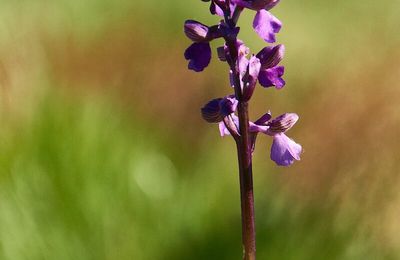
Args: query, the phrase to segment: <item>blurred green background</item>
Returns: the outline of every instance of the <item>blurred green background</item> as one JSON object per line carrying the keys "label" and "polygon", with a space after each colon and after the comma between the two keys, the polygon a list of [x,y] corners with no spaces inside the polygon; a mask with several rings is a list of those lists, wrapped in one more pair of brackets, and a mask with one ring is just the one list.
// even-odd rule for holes
{"label": "blurred green background", "polygon": [[[72,0],[1,0],[0,8],[0,259],[10,260],[65,259],[240,259],[242,250],[237,166],[234,142],[230,138],[220,139],[216,126],[209,125],[201,120],[199,108],[210,99],[229,93],[226,65],[214,59],[204,73],[198,74],[188,71],[182,52],[191,43],[184,36],[182,27],[184,19],[196,19],[209,24],[217,23],[219,18],[208,15],[208,4],[197,0],[184,1]],[[279,90],[257,88],[251,107],[252,119],[270,109],[276,115],[285,112],[298,112],[300,120],[289,134],[306,149],[301,161],[288,168],[278,168],[269,158],[270,138],[259,137],[254,160],[258,259],[400,259],[400,151],[400,83],[400,1],[368,0],[304,1],[285,0],[272,11],[285,24],[277,40],[286,45],[286,88]],[[241,38],[256,52],[265,45],[250,28],[254,12],[248,11],[240,18]]]}

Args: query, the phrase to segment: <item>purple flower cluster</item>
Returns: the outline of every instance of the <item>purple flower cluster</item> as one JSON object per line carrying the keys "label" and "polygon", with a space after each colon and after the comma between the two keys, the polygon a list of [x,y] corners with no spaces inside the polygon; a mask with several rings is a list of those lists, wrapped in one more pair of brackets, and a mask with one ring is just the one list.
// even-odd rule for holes
{"label": "purple flower cluster", "polygon": [[[285,86],[285,82],[282,77],[284,73],[284,67],[279,65],[285,53],[285,46],[280,44],[265,47],[255,55],[250,55],[250,49],[237,37],[240,29],[236,24],[241,12],[246,9],[256,11],[253,23],[254,30],[264,41],[271,44],[276,42],[276,35],[282,27],[282,23],[268,11],[278,4],[280,0],[201,0],[210,3],[210,12],[223,18],[217,25],[209,26],[193,20],[187,20],[184,25],[184,31],[187,37],[193,42],[186,50],[184,55],[189,62],[188,69],[198,72],[202,71],[210,64],[212,53],[210,42],[216,39],[221,38],[225,40],[225,44],[217,49],[217,53],[220,60],[228,63],[230,68],[229,75],[230,83],[234,90],[234,94],[221,98],[213,99],[202,108],[202,116],[207,122],[219,124],[221,136],[230,135],[236,138],[241,136],[238,116],[236,115],[238,103],[243,102],[248,102],[251,98],[255,89],[257,82],[265,88],[274,87],[279,90]],[[296,160],[300,160],[300,155],[302,151],[302,147],[284,134],[297,122],[299,116],[293,113],[287,113],[272,119],[271,114],[268,112],[254,122],[249,122],[248,132],[251,137],[253,147],[257,134],[261,133],[272,137],[273,141],[271,149],[271,159],[282,167],[290,165]]]}

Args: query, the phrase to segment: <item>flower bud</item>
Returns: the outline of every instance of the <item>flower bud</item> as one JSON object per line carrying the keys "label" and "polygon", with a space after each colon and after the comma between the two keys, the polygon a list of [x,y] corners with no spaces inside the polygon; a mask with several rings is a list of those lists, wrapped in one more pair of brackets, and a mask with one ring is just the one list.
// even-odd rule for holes
{"label": "flower bud", "polygon": [[208,41],[208,37],[209,27],[199,22],[192,20],[186,20],[184,26],[184,31],[187,37],[193,41],[194,42],[201,42]]}
{"label": "flower bud", "polygon": [[274,47],[270,46],[264,48],[256,55],[260,60],[262,69],[268,69],[274,67],[279,64],[279,63],[283,58],[285,52],[285,48],[284,45],[280,44],[279,45],[273,46]]}
{"label": "flower bud", "polygon": [[269,127],[267,134],[272,135],[272,136],[277,134],[286,132],[287,131],[298,121],[299,117],[297,114],[293,113],[286,113],[279,116],[268,123]]}
{"label": "flower bud", "polygon": [[243,78],[243,95],[242,97],[243,101],[247,101],[251,98],[255,88],[261,65],[259,60],[256,56],[252,56],[248,62],[248,66],[246,75]]}

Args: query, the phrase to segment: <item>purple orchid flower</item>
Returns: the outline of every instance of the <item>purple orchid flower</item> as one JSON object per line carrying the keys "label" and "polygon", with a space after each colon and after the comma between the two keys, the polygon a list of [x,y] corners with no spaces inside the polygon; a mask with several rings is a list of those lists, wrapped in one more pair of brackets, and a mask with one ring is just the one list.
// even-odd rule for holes
{"label": "purple orchid flower", "polygon": [[300,160],[300,155],[302,152],[302,146],[298,144],[292,139],[285,135],[285,132],[292,128],[294,124],[298,121],[299,117],[296,113],[285,113],[270,121],[263,124],[269,128],[264,130],[261,126],[260,132],[268,135],[273,137],[273,142],[271,148],[271,152],[270,157],[277,165],[282,166],[288,166],[292,164],[296,160]]}
{"label": "purple orchid flower", "polygon": [[211,48],[209,42],[215,39],[223,37],[235,37],[239,32],[239,27],[229,28],[223,21],[219,25],[215,25],[210,27],[203,24],[197,21],[193,20],[186,20],[184,26],[184,31],[187,37],[194,42],[194,43],[187,48],[184,54],[186,60],[189,60],[188,68],[196,72],[200,72],[204,70],[209,64],[211,60]]}
{"label": "purple orchid flower", "polygon": [[269,43],[274,43],[276,40],[275,34],[279,32],[283,24],[274,16],[268,11],[279,3],[279,0],[230,0],[238,6],[242,8],[246,8],[257,11],[257,12],[253,21],[253,27],[257,34],[265,41]]}
{"label": "purple orchid flower", "polygon": [[[261,118],[255,122],[249,122],[249,126],[250,132],[255,133],[263,133],[269,136],[273,136],[273,140],[271,148],[270,157],[277,165],[282,166],[289,166],[294,163],[295,160],[300,160],[300,156],[302,152],[302,146],[284,134],[297,122],[299,118],[297,114],[293,113],[287,113],[283,114],[272,120],[271,120],[271,114],[267,113]],[[230,135],[230,133],[224,122],[219,122],[219,129],[221,136]],[[238,128],[239,121],[238,117],[233,114],[231,118]],[[264,123],[261,123],[261,119],[265,121]]]}
{"label": "purple orchid flower", "polygon": [[285,87],[285,82],[282,78],[284,71],[284,66],[277,66],[282,59],[284,55],[285,49],[284,45],[279,44],[281,45],[269,46],[262,49],[256,56],[260,61],[261,65],[261,69],[258,78],[261,85],[266,88],[274,86],[278,89]]}
{"label": "purple orchid flower", "polygon": [[[272,117],[270,111],[254,122],[249,122],[249,131],[254,134],[261,133],[273,137],[273,140],[271,148],[270,158],[279,166],[288,166],[294,163],[295,160],[300,160],[300,156],[302,152],[302,146],[298,144],[293,140],[284,134],[298,121],[299,117],[296,113],[285,113],[271,120]],[[233,130],[235,133],[239,127],[239,118],[234,113],[237,106],[237,101],[232,95],[224,98],[219,98],[212,100],[202,108],[202,116],[207,122],[218,123],[221,136],[231,135]]]}

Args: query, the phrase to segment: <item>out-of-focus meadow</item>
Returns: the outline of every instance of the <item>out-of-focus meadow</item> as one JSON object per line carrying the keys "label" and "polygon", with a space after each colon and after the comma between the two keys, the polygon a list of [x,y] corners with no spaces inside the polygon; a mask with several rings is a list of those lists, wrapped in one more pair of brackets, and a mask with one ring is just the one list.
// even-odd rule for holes
{"label": "out-of-focus meadow", "polygon": [[[241,259],[240,207],[235,147],[231,138],[221,139],[216,127],[200,120],[199,108],[211,98],[229,93],[226,65],[214,59],[204,73],[198,74],[188,71],[182,52],[190,43],[182,33],[183,20],[192,18],[211,24],[219,19],[208,14],[208,4],[200,1],[56,0],[19,1],[1,0],[0,8],[0,260],[37,259]],[[274,115],[285,112],[298,112],[301,121],[290,131],[290,136],[303,145],[305,151],[300,162],[288,168],[278,168],[269,158],[270,138],[259,138],[254,162],[258,259],[400,259],[400,253],[400,102],[400,1],[349,0],[327,1],[307,0],[303,1],[285,0],[272,11],[285,23],[277,41],[286,45],[286,87],[280,91],[258,87],[251,105],[253,119],[270,108]],[[256,53],[264,44],[251,29],[252,12],[246,12],[241,20],[242,38]]]}

